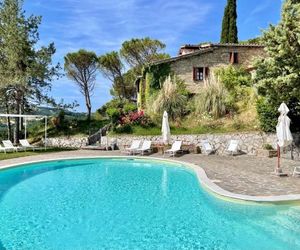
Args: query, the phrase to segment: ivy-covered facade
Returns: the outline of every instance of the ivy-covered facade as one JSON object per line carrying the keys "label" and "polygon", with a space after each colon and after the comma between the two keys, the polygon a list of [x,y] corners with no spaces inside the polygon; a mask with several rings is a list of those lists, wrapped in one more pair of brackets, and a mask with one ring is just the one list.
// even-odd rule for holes
{"label": "ivy-covered facade", "polygon": [[253,44],[213,44],[192,45],[185,45],[180,48],[178,56],[168,59],[158,61],[144,68],[143,74],[136,83],[137,89],[138,105],[139,109],[144,109],[148,98],[152,93],[160,89],[165,79],[170,75],[177,75],[185,84],[187,91],[193,94],[198,94],[206,79],[210,77],[215,68],[222,67],[229,65],[233,65],[242,66],[250,71],[254,70],[254,59],[258,57],[263,57],[265,53],[263,45]]}

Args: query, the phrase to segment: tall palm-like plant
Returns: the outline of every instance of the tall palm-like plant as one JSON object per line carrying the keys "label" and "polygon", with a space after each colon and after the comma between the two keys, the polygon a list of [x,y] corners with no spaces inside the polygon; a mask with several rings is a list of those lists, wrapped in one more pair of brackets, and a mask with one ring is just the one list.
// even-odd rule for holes
{"label": "tall palm-like plant", "polygon": [[162,88],[159,93],[154,103],[153,110],[157,113],[161,113],[161,115],[164,111],[168,111],[169,116],[173,121],[183,116],[185,112],[185,108],[187,103],[187,97],[180,93],[177,82],[178,83],[179,79],[178,78],[174,76],[174,77],[169,76],[165,81]]}
{"label": "tall palm-like plant", "polygon": [[208,79],[204,81],[204,85],[200,92],[196,97],[195,103],[196,105],[196,112],[199,114],[207,113],[211,115],[215,118],[219,118],[226,114],[226,99],[228,95],[227,91],[223,84],[219,81],[219,79],[212,74],[212,76]]}

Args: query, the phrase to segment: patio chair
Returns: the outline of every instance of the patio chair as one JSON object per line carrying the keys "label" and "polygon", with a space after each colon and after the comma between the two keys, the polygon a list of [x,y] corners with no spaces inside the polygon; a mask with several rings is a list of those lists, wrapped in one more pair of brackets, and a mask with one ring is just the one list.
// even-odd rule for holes
{"label": "patio chair", "polygon": [[128,154],[132,154],[138,149],[139,149],[141,142],[140,140],[133,140],[131,146],[124,149],[124,152]]}
{"label": "patio chair", "polygon": [[107,136],[101,136],[100,141],[100,146],[104,148],[106,149],[104,150],[108,150],[109,149],[109,145],[108,138]]}
{"label": "patio chair", "polygon": [[239,146],[239,141],[237,140],[230,140],[228,146],[226,150],[227,153],[232,155],[237,154],[238,154],[239,150],[238,148]]}
{"label": "patio chair", "polygon": [[146,152],[150,153],[152,151],[151,144],[152,146],[152,142],[148,140],[145,140],[140,148],[137,149],[133,152],[139,154],[144,155],[145,151]]}
{"label": "patio chair", "polygon": [[175,156],[177,153],[182,151],[181,149],[182,143],[182,141],[175,141],[172,145],[171,149],[165,151],[165,154],[170,154],[170,156],[176,157]]}
{"label": "patio chair", "polygon": [[209,155],[215,152],[215,150],[208,140],[201,140],[201,148],[203,153],[207,155]]}
{"label": "patio chair", "polygon": [[9,140],[3,140],[2,142],[4,147],[6,151],[9,150],[17,152],[20,147],[15,147],[11,141]]}
{"label": "patio chair", "polygon": [[6,149],[0,145],[0,152],[4,152],[6,155]]}
{"label": "patio chair", "polygon": [[21,139],[23,140],[19,140],[20,144],[21,144],[21,148],[22,148],[26,151],[27,149],[31,150],[30,149],[34,151],[36,150],[40,150],[44,148],[37,147],[33,145],[30,144],[27,139]]}
{"label": "patio chair", "polygon": [[292,174],[293,178],[294,176],[298,176],[299,178],[300,174],[300,167],[295,167],[293,172],[293,176]]}

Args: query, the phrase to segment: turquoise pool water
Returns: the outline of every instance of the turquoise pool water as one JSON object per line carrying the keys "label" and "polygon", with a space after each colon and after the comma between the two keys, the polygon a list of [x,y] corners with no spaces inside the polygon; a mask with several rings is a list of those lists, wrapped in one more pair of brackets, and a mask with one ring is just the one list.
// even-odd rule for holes
{"label": "turquoise pool water", "polygon": [[202,189],[199,185],[197,178],[193,172],[179,165],[151,161],[116,159],[90,159],[61,161],[33,164],[0,172],[0,249],[140,249],[276,249],[300,249],[300,209],[292,206],[258,205],[247,205],[228,202],[216,198]]}

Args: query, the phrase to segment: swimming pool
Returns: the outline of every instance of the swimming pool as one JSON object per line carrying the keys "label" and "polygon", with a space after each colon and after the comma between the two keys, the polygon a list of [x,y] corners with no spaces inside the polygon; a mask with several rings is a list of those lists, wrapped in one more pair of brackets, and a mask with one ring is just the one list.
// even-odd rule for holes
{"label": "swimming pool", "polygon": [[258,205],[227,202],[216,198],[202,189],[194,172],[178,164],[157,161],[137,159],[133,160],[113,159],[94,159],[66,160],[31,164],[0,171],[0,249],[300,249],[300,211],[298,207],[283,205]]}

